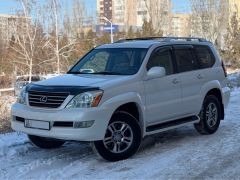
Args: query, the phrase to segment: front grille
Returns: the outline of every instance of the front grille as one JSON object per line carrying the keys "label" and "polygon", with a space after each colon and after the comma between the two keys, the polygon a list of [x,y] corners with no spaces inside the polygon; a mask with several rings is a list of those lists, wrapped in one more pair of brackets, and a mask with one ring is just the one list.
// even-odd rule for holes
{"label": "front grille", "polygon": [[28,91],[28,95],[29,103],[30,106],[46,108],[56,108],[60,107],[66,98],[68,97],[69,93],[51,92],[32,91]]}

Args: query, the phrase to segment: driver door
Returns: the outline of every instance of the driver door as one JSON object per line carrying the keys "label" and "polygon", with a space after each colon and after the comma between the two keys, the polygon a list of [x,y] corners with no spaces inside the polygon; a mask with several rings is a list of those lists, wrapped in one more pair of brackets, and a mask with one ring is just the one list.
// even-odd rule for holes
{"label": "driver door", "polygon": [[172,57],[172,49],[169,45],[169,47],[161,47],[156,49],[152,54],[147,64],[147,70],[149,70],[153,67],[159,66],[165,68],[166,72],[166,76],[160,78],[150,79],[145,81],[146,105],[147,125],[151,125],[161,123],[178,117],[181,113],[180,106],[181,108],[181,83],[176,72],[176,67]]}

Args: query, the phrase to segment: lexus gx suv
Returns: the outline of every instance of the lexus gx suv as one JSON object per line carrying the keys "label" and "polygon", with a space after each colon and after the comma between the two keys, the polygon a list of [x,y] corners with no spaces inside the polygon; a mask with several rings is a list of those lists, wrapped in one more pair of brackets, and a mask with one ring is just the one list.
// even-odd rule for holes
{"label": "lexus gx suv", "polygon": [[111,161],[116,161],[128,158],[136,153],[143,137],[178,127],[183,125],[192,124],[200,134],[212,134],[216,132],[220,123],[224,118],[224,110],[229,102],[230,90],[227,85],[226,71],[218,53],[211,42],[200,38],[193,38],[155,37],[151,38],[126,39],[110,44],[101,45],[93,49],[83,57],[64,75],[30,84],[23,88],[16,102],[12,107],[12,118],[11,125],[14,130],[26,133],[33,144],[41,148],[57,148],[63,145],[65,141],[71,140],[92,142],[94,150],[105,159]]}

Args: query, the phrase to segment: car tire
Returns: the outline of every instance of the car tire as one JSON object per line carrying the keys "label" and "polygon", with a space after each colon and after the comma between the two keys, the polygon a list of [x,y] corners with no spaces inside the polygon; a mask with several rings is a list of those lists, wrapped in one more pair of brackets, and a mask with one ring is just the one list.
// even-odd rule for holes
{"label": "car tire", "polygon": [[218,129],[220,124],[221,116],[221,108],[220,103],[217,97],[212,95],[206,97],[203,103],[202,109],[199,115],[200,119],[200,122],[196,124],[194,124],[195,129],[201,134],[202,134],[206,135],[215,133]]}
{"label": "car tire", "polygon": [[66,141],[60,140],[49,138],[41,137],[33,135],[28,135],[28,137],[31,143],[36,146],[40,148],[47,149],[52,149],[61,147],[65,142]]}
{"label": "car tire", "polygon": [[114,113],[108,125],[105,136],[103,140],[93,142],[93,147],[96,152],[103,158],[106,160],[111,161],[117,161],[129,158],[130,157],[136,153],[141,143],[142,136],[141,135],[141,129],[135,117],[128,113],[126,112],[121,111]]}

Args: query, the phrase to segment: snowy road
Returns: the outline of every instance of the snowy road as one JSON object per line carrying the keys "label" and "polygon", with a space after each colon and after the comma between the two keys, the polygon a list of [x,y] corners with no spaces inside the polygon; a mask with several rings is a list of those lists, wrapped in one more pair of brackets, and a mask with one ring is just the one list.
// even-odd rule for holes
{"label": "snowy road", "polygon": [[225,120],[221,122],[220,128],[215,134],[208,136],[204,136],[197,133],[192,126],[185,127],[158,134],[145,139],[139,152],[133,157],[127,160],[113,163],[107,162],[98,157],[93,153],[89,144],[83,143],[72,142],[65,144],[62,148],[55,150],[44,150],[31,146],[25,135],[14,133],[0,135],[0,179],[126,179],[170,179],[203,179],[207,178],[220,179],[240,179],[240,89],[233,91]]}

